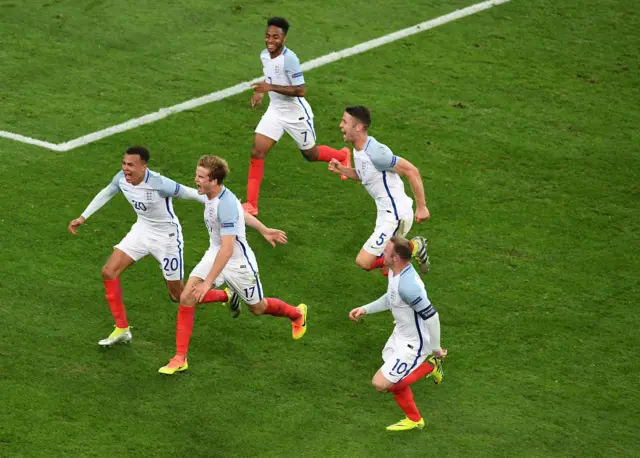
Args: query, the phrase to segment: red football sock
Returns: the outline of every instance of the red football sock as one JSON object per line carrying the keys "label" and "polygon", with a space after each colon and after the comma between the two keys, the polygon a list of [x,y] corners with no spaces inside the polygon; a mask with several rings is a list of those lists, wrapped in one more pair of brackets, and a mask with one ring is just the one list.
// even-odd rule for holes
{"label": "red football sock", "polygon": [[191,306],[186,306],[179,304],[176,328],[176,356],[186,358],[190,339],[192,332],[194,320],[194,315],[195,307]]}
{"label": "red football sock", "polygon": [[395,384],[391,387],[390,391],[395,392],[401,390],[406,387],[421,379],[433,371],[435,366],[428,361],[426,361],[399,382]]}
{"label": "red football sock", "polygon": [[112,280],[104,280],[104,284],[106,292],[105,296],[110,308],[116,324],[117,328],[124,328],[128,327],[128,324],[125,311],[125,307],[122,298],[122,293],[119,278]]}
{"label": "red football sock", "polygon": [[346,159],[348,152],[340,150],[335,149],[325,145],[317,145],[318,153],[318,161],[330,162],[334,158],[341,162],[342,162]]}
{"label": "red football sock", "polygon": [[212,289],[208,291],[200,302],[200,303],[221,302],[228,302],[228,296],[226,291],[222,290]]}
{"label": "red football sock", "polygon": [[257,209],[257,206],[261,183],[264,173],[264,159],[256,159],[252,158],[250,161],[250,166],[248,175],[247,192],[247,201]]}
{"label": "red football sock", "polygon": [[376,259],[372,264],[369,270],[369,271],[380,268],[384,267],[384,255],[377,257]]}
{"label": "red football sock", "polygon": [[267,304],[264,314],[267,314],[279,317],[287,317],[294,321],[300,318],[302,315],[299,310],[295,307],[290,305],[279,299],[275,298],[266,298]]}
{"label": "red football sock", "polygon": [[394,391],[394,397],[396,402],[410,420],[417,422],[422,418],[418,410],[414,400],[413,394],[410,388],[408,386],[398,391]]}

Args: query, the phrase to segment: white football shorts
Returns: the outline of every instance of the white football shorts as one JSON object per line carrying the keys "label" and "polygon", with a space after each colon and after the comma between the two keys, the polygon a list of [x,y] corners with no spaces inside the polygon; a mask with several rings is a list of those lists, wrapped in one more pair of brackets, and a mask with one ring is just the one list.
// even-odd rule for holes
{"label": "white football shorts", "polygon": [[267,109],[256,128],[255,132],[270,138],[277,142],[286,131],[296,143],[300,150],[307,150],[313,147],[316,143],[316,139],[313,118],[303,118],[293,121],[282,118],[275,109]]}
{"label": "white football shorts", "polygon": [[[236,292],[244,301],[247,305],[255,305],[263,299],[263,292],[261,282],[258,273],[258,267],[245,260],[242,264],[232,265],[227,264],[214,283],[213,287],[217,288],[226,283],[230,289]],[[213,265],[217,251],[209,249],[198,264],[193,270],[190,275],[204,280],[209,273]]]}
{"label": "white football shorts", "polygon": [[406,214],[408,215],[401,216],[399,220],[391,219],[378,219],[374,232],[362,247],[366,252],[376,256],[381,256],[390,238],[395,235],[404,236],[410,231],[413,223],[413,214]]}
{"label": "white football shorts", "polygon": [[382,356],[384,363],[380,370],[386,379],[392,383],[397,383],[422,364],[431,353],[430,351],[420,350],[420,342],[410,342],[397,338],[394,332],[387,342],[382,352]]}
{"label": "white football shorts", "polygon": [[149,230],[138,224],[134,224],[129,232],[114,248],[118,249],[124,252],[136,262],[146,256],[150,254],[159,262],[164,278],[169,281],[182,280],[184,273],[183,251],[184,243],[180,226],[172,226],[164,233]]}

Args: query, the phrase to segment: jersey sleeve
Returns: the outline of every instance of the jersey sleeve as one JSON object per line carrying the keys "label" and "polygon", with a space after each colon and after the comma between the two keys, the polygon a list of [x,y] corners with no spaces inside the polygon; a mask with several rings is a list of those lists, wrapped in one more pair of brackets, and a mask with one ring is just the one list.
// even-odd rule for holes
{"label": "jersey sleeve", "polygon": [[231,235],[238,235],[239,211],[235,199],[230,196],[227,198],[221,199],[218,205],[218,217],[220,225],[220,236]]}
{"label": "jersey sleeve", "polygon": [[376,169],[381,172],[386,171],[393,171],[398,161],[398,157],[394,155],[392,151],[385,145],[379,144],[370,146],[372,147],[366,151],[371,161]]}
{"label": "jersey sleeve", "polygon": [[436,314],[436,310],[430,302],[423,284],[411,275],[402,276],[398,286],[400,295],[403,301],[411,306],[414,310],[422,319],[427,320]]}
{"label": "jersey sleeve", "polygon": [[181,185],[175,181],[158,174],[151,177],[148,183],[159,193],[161,197],[178,197],[180,191]]}
{"label": "jersey sleeve", "polygon": [[98,193],[83,212],[81,216],[87,219],[94,213],[107,203],[110,199],[120,191],[119,180],[124,176],[124,172],[120,171],[115,175],[110,183]]}
{"label": "jersey sleeve", "polygon": [[199,195],[195,189],[183,185],[173,180],[161,175],[155,175],[150,181],[154,189],[159,192],[161,197],[172,197],[197,201],[204,204],[206,201],[204,196]]}
{"label": "jersey sleeve", "polygon": [[284,70],[287,77],[290,83],[290,85],[295,86],[303,85],[305,83],[303,75],[298,57],[294,54],[290,52],[284,55]]}

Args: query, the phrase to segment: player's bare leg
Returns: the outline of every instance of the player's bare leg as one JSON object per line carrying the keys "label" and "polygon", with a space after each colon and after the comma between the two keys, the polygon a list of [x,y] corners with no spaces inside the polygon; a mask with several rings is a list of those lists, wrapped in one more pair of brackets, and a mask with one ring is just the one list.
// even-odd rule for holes
{"label": "player's bare leg", "polygon": [[125,308],[122,297],[122,292],[119,277],[127,268],[135,262],[131,257],[122,251],[116,248],[111,255],[103,267],[101,272],[106,292],[105,296],[115,321],[115,329],[108,337],[99,341],[99,345],[104,346],[110,346],[120,342],[126,343],[131,341],[132,337],[126,316]]}
{"label": "player's bare leg", "polygon": [[306,150],[300,150],[303,156],[306,160],[311,162],[320,160],[319,159],[319,153],[318,149],[316,145],[314,145],[314,146]]}
{"label": "player's bare leg", "polygon": [[182,293],[184,288],[184,280],[167,280],[166,283],[167,287],[170,297],[173,302],[179,302]]}
{"label": "player's bare leg", "polygon": [[292,324],[292,335],[295,340],[299,339],[306,333],[307,325],[307,306],[304,304],[300,304],[296,307],[292,306],[277,298],[264,298],[259,302],[252,305],[248,305],[250,312],[254,315],[259,315],[266,314],[279,317],[286,317],[290,319]]}
{"label": "player's bare leg", "polygon": [[357,255],[355,262],[362,269],[368,271],[375,269],[384,267],[384,257],[375,255],[370,253],[363,249]]}
{"label": "player's bare leg", "polygon": [[251,155],[250,168],[249,168],[247,188],[247,201],[243,205],[244,210],[256,217],[258,213],[258,201],[261,184],[264,173],[264,161],[268,153],[275,144],[276,141],[262,134],[256,133],[254,137],[254,142]]}

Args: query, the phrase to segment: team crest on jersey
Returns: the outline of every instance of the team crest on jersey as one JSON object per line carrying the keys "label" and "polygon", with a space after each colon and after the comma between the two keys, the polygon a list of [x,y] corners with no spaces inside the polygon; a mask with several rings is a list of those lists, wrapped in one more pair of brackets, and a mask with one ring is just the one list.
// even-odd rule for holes
{"label": "team crest on jersey", "polygon": [[396,298],[396,290],[394,289],[392,289],[389,294],[390,300],[391,302],[395,302]]}
{"label": "team crest on jersey", "polygon": [[274,71],[276,75],[280,75],[281,71],[281,67],[279,66],[275,66],[274,69]]}
{"label": "team crest on jersey", "polygon": [[152,202],[154,197],[154,193],[152,190],[149,190],[145,191],[145,198],[147,202]]}

